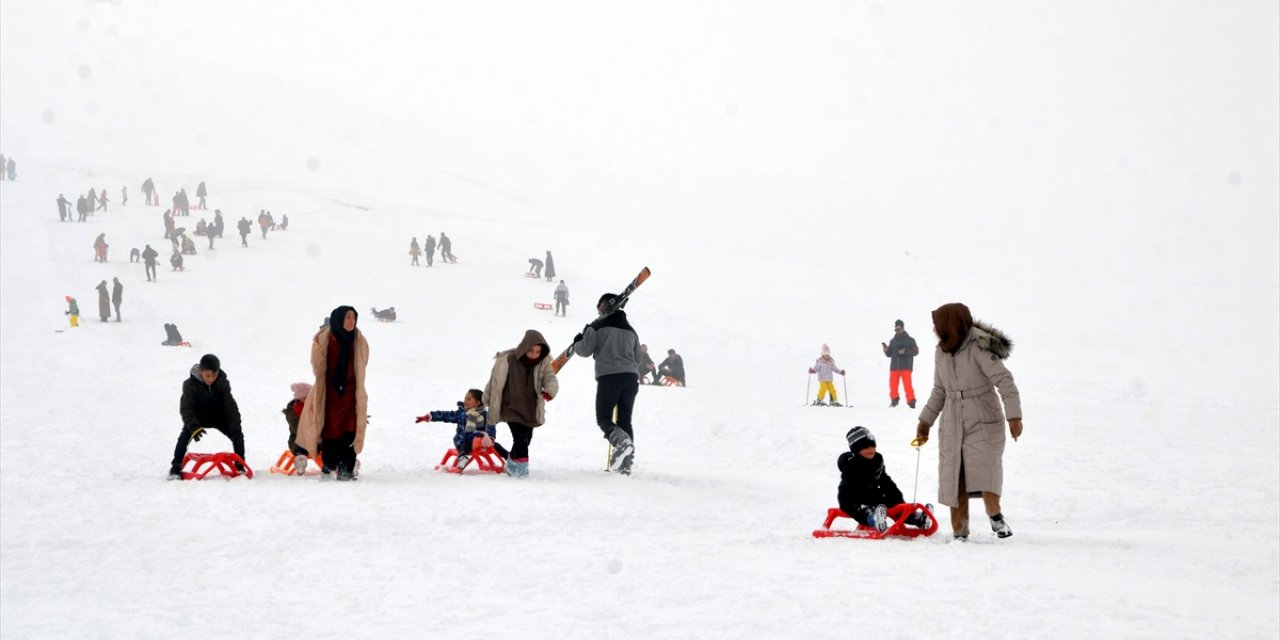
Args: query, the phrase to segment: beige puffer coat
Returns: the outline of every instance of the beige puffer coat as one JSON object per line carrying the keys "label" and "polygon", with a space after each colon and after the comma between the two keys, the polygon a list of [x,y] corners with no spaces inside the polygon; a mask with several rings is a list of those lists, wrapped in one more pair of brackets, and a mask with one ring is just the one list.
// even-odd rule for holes
{"label": "beige puffer coat", "polygon": [[1006,419],[1021,419],[1020,395],[1013,377],[1002,361],[1009,356],[1012,345],[1006,336],[994,328],[975,322],[966,339],[953,355],[937,349],[935,353],[934,384],[931,395],[918,420],[931,426],[941,414],[942,420],[937,436],[939,455],[939,484],[938,503],[957,508],[961,498],[958,493],[961,470],[963,466],[966,491],[985,491],[1001,495],[1003,478],[1002,457],[1006,440]]}
{"label": "beige puffer coat", "polygon": [[[311,350],[311,361],[315,382],[306,398],[299,422],[295,443],[314,455],[318,453],[317,444],[324,425],[325,405],[328,384],[326,379],[327,351],[330,339],[330,328],[324,327],[314,335]],[[369,346],[362,332],[357,327],[353,353],[354,359],[353,365],[355,381],[357,430],[354,447],[357,454],[362,452],[368,413],[368,398],[365,373],[369,357]]]}

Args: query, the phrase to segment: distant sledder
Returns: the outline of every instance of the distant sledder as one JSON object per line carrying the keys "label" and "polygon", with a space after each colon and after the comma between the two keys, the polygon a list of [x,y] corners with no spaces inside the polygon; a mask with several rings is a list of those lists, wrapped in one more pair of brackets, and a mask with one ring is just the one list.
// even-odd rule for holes
{"label": "distant sledder", "polygon": [[372,307],[371,311],[376,320],[383,322],[394,322],[397,318],[397,316],[394,305],[384,310],[379,311],[376,307]]}

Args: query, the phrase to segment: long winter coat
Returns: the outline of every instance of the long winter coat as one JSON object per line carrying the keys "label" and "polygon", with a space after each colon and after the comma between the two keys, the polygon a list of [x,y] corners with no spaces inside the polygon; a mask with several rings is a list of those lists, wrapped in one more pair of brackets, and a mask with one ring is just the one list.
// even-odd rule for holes
{"label": "long winter coat", "polygon": [[549,250],[546,254],[544,276],[549,280],[556,276],[556,272],[551,252]]}
{"label": "long winter coat", "polygon": [[492,424],[509,421],[502,414],[503,395],[510,371],[510,358],[513,354],[519,357],[535,344],[541,344],[543,348],[543,357],[534,369],[533,378],[533,390],[536,397],[536,423],[528,426],[537,427],[545,423],[545,400],[541,394],[545,392],[553,398],[558,394],[558,380],[551,366],[553,360],[548,345],[540,333],[534,330],[528,330],[519,346],[515,349],[500,352],[495,355],[495,362],[491,372],[491,377],[483,392],[482,403],[489,407],[489,419]]}
{"label": "long winter coat", "polygon": [[1003,478],[1002,457],[1006,441],[1006,419],[1021,419],[1020,395],[1012,374],[1004,365],[1013,345],[1004,334],[988,326],[976,322],[953,356],[938,348],[935,353],[934,386],[919,419],[930,426],[941,416],[941,424],[937,434],[939,454],[939,503],[956,508],[961,498],[958,494],[961,469],[963,465],[966,492],[985,491],[1001,495]]}
{"label": "long winter coat", "polygon": [[111,310],[110,300],[106,282],[102,281],[96,288],[99,293],[98,299],[99,307],[99,314],[101,319],[105,320],[110,318]]}
{"label": "long winter coat", "polygon": [[[311,350],[311,362],[315,381],[304,403],[295,443],[313,455],[318,452],[317,444],[324,425],[325,415],[325,403],[328,385],[326,377],[328,360],[327,351],[330,341],[330,329],[326,325],[314,335]],[[356,394],[356,424],[357,428],[354,449],[357,454],[362,452],[367,422],[368,396],[365,384],[365,373],[369,357],[369,346],[362,332],[356,327],[353,365],[356,385],[353,390]]]}

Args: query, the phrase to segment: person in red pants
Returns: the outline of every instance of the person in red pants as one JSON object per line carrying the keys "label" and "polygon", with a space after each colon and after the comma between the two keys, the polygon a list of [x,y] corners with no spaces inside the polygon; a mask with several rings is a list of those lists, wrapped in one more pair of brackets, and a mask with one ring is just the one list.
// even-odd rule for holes
{"label": "person in red pants", "polygon": [[896,407],[899,403],[899,381],[904,387],[907,403],[910,408],[916,408],[916,398],[912,383],[913,358],[919,353],[916,341],[905,331],[904,322],[900,319],[895,321],[894,330],[895,334],[889,343],[882,343],[882,348],[886,356],[891,359],[890,368],[890,391],[891,407]]}

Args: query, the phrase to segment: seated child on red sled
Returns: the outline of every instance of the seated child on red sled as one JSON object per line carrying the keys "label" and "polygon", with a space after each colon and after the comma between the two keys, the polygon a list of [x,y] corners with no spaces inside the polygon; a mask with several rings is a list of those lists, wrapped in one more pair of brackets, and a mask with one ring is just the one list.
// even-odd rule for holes
{"label": "seated child on red sled", "polygon": [[307,395],[311,392],[312,385],[304,382],[292,383],[291,388],[294,397],[288,402],[282,411],[289,427],[288,450],[294,457],[294,463],[297,474],[301,475],[305,474],[308,456],[307,451],[296,444],[296,438],[299,421]]}
{"label": "seated child on red sled", "polygon": [[469,462],[472,451],[472,446],[476,436],[482,436],[482,446],[491,447],[504,459],[509,458],[509,452],[501,445],[496,442],[496,425],[489,423],[487,410],[482,403],[482,392],[478,389],[471,389],[466,392],[463,401],[457,403],[459,408],[455,411],[432,411],[425,415],[418,417],[414,422],[427,422],[432,421],[452,423],[457,425],[454,441],[455,448],[458,454],[455,468],[462,470]]}
{"label": "seated child on red sled", "polygon": [[[838,503],[841,510],[858,522],[883,532],[888,528],[887,509],[904,503],[903,495],[885,469],[883,456],[876,452],[875,438],[866,427],[856,426],[848,432],[846,436],[851,451],[840,454],[837,465],[841,473],[841,480],[838,491]],[[928,517],[918,509],[906,518],[906,525],[925,529],[929,523]]]}

